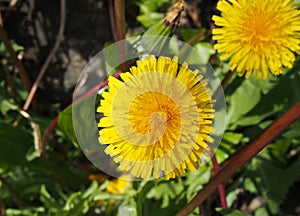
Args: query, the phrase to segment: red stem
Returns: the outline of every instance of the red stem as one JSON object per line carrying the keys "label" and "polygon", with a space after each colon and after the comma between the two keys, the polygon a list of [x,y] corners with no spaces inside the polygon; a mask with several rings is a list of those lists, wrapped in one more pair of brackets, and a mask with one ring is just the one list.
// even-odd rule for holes
{"label": "red stem", "polygon": [[[219,196],[222,208],[228,208],[227,202],[226,199],[226,193],[225,189],[224,182],[223,182],[219,184],[218,187]],[[215,175],[219,173],[220,169],[219,165],[216,158],[215,154],[211,157],[212,161],[214,172]]]}
{"label": "red stem", "polygon": [[[234,72],[230,71],[229,71],[224,78],[221,83],[221,84],[216,91],[213,96],[213,98],[217,100],[220,96],[222,91],[224,90],[227,85],[232,76],[233,76]],[[224,182],[221,182],[218,186],[218,188],[219,196],[222,208],[228,208],[227,202],[226,199],[226,192],[224,184]],[[215,176],[220,170],[220,168],[215,154],[214,154],[212,146],[210,146],[210,147],[212,151],[212,158],[211,156],[214,172]]]}
{"label": "red stem", "polygon": [[203,189],[197,193],[197,194],[176,216],[184,216],[188,215],[204,201],[215,189],[219,184],[231,176],[237,169],[241,167],[249,161],[254,157],[265,147],[271,142],[295,121],[300,118],[300,102],[299,102],[294,106],[287,112],[277,120],[270,126],[255,140],[242,147],[231,156],[226,162],[221,170],[211,179],[209,183],[205,185]]}

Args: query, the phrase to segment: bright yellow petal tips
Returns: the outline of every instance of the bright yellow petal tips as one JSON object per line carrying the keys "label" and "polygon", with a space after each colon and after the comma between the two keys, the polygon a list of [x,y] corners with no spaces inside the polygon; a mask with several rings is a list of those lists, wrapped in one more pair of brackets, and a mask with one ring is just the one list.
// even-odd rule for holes
{"label": "bright yellow petal tips", "polygon": [[220,59],[224,60],[230,58],[229,64],[232,71],[236,70],[238,75],[248,77],[253,73],[258,78],[268,79],[270,72],[275,75],[283,74],[284,67],[292,68],[295,58],[294,52],[300,54],[300,12],[292,2],[292,0],[253,0],[249,1],[243,0],[219,0],[217,8],[221,13],[221,16],[213,16],[213,20],[217,27],[213,31],[213,39],[217,41],[215,48],[222,54]]}
{"label": "bright yellow petal tips", "polygon": [[151,56],[145,61],[137,61],[136,66],[130,68],[130,72],[121,74],[121,80],[109,77],[109,91],[103,93],[103,97],[97,110],[104,115],[99,122],[99,143],[106,146],[105,153],[113,157],[114,161],[119,164],[119,169],[132,175],[143,179],[158,178],[164,175],[168,179],[183,175],[188,170],[192,171],[198,167],[202,156],[208,154],[209,148],[206,142],[214,142],[209,133],[215,130],[211,127],[214,116],[214,111],[207,83],[197,71],[191,71],[186,63],[178,66],[178,56],[171,59],[167,57],[160,57],[156,59]]}

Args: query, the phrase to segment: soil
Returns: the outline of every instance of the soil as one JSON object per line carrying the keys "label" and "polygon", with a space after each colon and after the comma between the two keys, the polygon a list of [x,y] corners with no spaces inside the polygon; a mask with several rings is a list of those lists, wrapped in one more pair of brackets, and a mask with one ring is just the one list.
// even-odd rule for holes
{"label": "soil", "polygon": [[[80,73],[91,57],[101,50],[106,42],[114,40],[112,38],[108,8],[108,2],[103,0],[67,0],[66,25],[63,41],[48,69],[41,83],[37,94],[39,103],[60,103],[63,108],[71,102],[71,96],[78,77]],[[32,12],[32,16],[28,15],[31,0],[18,1],[17,9],[3,12],[4,24],[9,38],[14,40],[20,45],[24,47],[24,54],[23,61],[28,74],[33,82],[55,41],[59,26],[60,8],[60,0],[42,0],[36,1]]]}

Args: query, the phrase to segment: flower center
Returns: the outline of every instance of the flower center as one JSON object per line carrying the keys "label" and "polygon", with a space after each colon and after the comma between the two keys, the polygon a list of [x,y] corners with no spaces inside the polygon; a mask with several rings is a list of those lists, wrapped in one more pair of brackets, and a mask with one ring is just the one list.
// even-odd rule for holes
{"label": "flower center", "polygon": [[140,134],[150,134],[148,133],[160,134],[166,130],[171,127],[175,127],[180,128],[180,112],[176,104],[171,98],[164,94],[157,92],[150,91],[145,93],[141,94],[135,98],[135,100],[131,103],[129,111],[129,121],[133,130]]}
{"label": "flower center", "polygon": [[254,51],[260,52],[262,48],[272,46],[276,42],[274,38],[278,38],[282,33],[281,21],[277,19],[276,13],[269,11],[263,11],[257,8],[251,8],[245,12],[241,32],[242,30],[241,40],[246,44],[250,44]]}

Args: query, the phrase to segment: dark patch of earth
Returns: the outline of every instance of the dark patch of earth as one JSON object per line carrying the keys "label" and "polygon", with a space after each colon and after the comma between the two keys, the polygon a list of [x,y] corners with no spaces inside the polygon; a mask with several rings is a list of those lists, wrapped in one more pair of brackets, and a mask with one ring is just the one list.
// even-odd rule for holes
{"label": "dark patch of earth", "polygon": [[[56,103],[61,103],[61,109],[71,102],[72,93],[78,77],[83,68],[92,57],[101,50],[106,42],[113,41],[108,8],[108,1],[102,0],[66,0],[66,26],[63,40],[42,81],[37,95],[39,103],[45,104]],[[32,82],[33,82],[53,45],[58,31],[60,15],[60,0],[41,0],[35,1],[35,4],[31,19],[28,15],[30,0],[19,1],[17,10],[4,13],[4,20],[5,28],[10,39],[14,40],[20,45],[24,47],[24,57],[23,62]]]}

